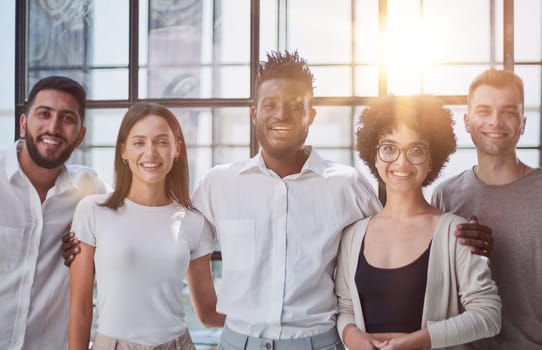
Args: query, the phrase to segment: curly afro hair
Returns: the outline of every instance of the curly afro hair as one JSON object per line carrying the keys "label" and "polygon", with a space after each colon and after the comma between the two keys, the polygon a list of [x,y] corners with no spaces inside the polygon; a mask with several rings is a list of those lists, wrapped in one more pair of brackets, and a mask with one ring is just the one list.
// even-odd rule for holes
{"label": "curly afro hair", "polygon": [[420,134],[425,139],[429,142],[430,154],[432,162],[432,168],[424,181],[422,185],[426,186],[432,183],[437,177],[452,153],[456,151],[456,139],[453,129],[454,122],[451,111],[443,106],[437,98],[427,95],[408,96],[400,97],[391,95],[378,98],[363,111],[359,119],[359,126],[357,130],[357,149],[361,158],[367,165],[372,173],[378,180],[382,181],[375,166],[377,146],[381,137],[392,132],[397,125],[403,124]]}

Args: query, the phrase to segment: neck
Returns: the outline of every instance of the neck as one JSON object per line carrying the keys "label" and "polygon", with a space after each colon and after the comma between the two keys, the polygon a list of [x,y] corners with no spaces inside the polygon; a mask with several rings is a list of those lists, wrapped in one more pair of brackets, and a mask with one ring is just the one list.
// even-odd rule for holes
{"label": "neck", "polygon": [[439,211],[428,203],[423,195],[422,189],[411,192],[399,192],[387,191],[386,196],[386,203],[379,215],[386,216],[397,219],[409,219],[417,215],[432,213],[438,213]]}
{"label": "neck", "polygon": [[129,192],[127,198],[136,203],[147,206],[163,206],[173,203],[170,197],[166,195],[165,188],[164,186],[159,186],[153,185],[148,186],[140,185],[136,186],[132,185]]}
{"label": "neck", "polygon": [[36,190],[42,203],[43,203],[50,188],[53,187],[61,171],[62,167],[48,169],[38,166],[31,158],[25,145],[24,145],[18,155],[20,167]]}
{"label": "neck", "polygon": [[266,153],[265,151],[262,151],[262,156],[264,160],[265,164],[267,168],[274,171],[278,175],[283,178],[289,175],[296,174],[300,172],[309,156],[309,152],[305,149],[301,149],[295,153],[287,156],[275,157]]}
{"label": "neck", "polygon": [[488,156],[478,157],[478,165],[475,167],[474,171],[477,178],[486,184],[491,185],[503,185],[515,182],[527,174],[530,170],[530,168],[520,161],[515,154],[505,157],[486,157]]}

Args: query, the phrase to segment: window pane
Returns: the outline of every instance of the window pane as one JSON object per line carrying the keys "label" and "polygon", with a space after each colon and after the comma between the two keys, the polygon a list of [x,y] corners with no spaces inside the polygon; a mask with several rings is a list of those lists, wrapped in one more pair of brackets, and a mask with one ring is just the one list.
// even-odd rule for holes
{"label": "window pane", "polygon": [[532,65],[526,66],[520,65],[522,66],[515,66],[515,73],[522,78],[524,84],[525,96],[525,102],[526,108],[540,108],[541,102],[541,95],[542,93],[541,88],[542,70],[542,66],[538,65]]}
{"label": "window pane", "polygon": [[15,77],[14,70],[15,48],[15,1],[2,2],[0,13],[0,33],[3,33],[0,42],[0,52],[3,52],[0,56],[0,81],[0,149],[6,149],[13,143],[14,137],[15,114],[14,107],[14,83]]}
{"label": "window pane", "polygon": [[356,63],[370,63],[374,64],[378,63],[379,49],[378,40],[379,42],[379,23],[378,0],[356,0],[356,28],[355,26],[356,39],[355,45],[356,51]]}
{"label": "window pane", "polygon": [[83,163],[93,168],[98,174],[100,178],[112,187],[113,187],[114,183],[114,160],[115,148],[113,147],[96,148],[92,147],[87,149],[84,156],[85,160]]}
{"label": "window pane", "polygon": [[466,132],[464,124],[464,115],[467,109],[467,105],[450,105],[444,106],[451,110],[453,114],[454,123],[453,130],[454,128],[454,133],[456,137],[457,146],[458,148],[463,147],[473,147],[471,139],[470,134]]}
{"label": "window pane", "polygon": [[260,16],[260,48],[259,56],[261,60],[265,60],[265,53],[271,50],[276,50],[278,47],[278,1],[260,0],[260,9],[261,13],[266,15]]}
{"label": "window pane", "polygon": [[[318,106],[316,116],[312,125],[311,125],[309,134],[307,138],[307,144],[315,146],[317,150],[320,147],[346,147],[350,149],[352,142],[352,130],[351,107],[330,107]],[[347,163],[351,163],[350,156],[347,159]]]}
{"label": "window pane", "polygon": [[[91,0],[93,9],[92,14],[94,23],[91,28],[92,32],[92,37],[96,38],[94,46],[91,51],[91,65],[104,66],[122,66],[127,68],[129,60],[129,0],[118,0],[114,1],[106,0]],[[122,85],[123,90],[128,88]],[[77,3],[76,0],[71,2]],[[85,1],[78,1],[81,3]]]}
{"label": "window pane", "polygon": [[13,144],[14,140],[14,129],[15,121],[12,111],[6,111],[0,110],[0,150],[4,150],[8,148]]}
{"label": "window pane", "polygon": [[128,99],[128,88],[129,84],[128,69],[93,69],[87,76],[87,98],[90,100],[105,100]]}
{"label": "window pane", "polygon": [[250,112],[249,108],[222,108],[214,110],[214,144],[219,145],[227,144],[245,146],[247,149],[250,142]]}
{"label": "window pane", "polygon": [[128,0],[111,2],[104,0],[61,1],[45,1],[31,0],[29,4],[28,25],[28,90],[39,79],[52,74],[68,76],[82,83],[87,89],[89,99],[126,99],[128,94],[127,75],[128,53]]}
{"label": "window pane", "polygon": [[369,96],[373,97],[378,96],[379,82],[379,77],[378,66],[357,66],[356,69],[356,75],[355,96]]}
{"label": "window pane", "polygon": [[542,61],[542,2],[529,0],[514,0],[514,26],[514,39],[515,59],[518,61]]}
{"label": "window pane", "polygon": [[287,45],[289,49],[295,49],[299,50],[300,54],[308,59],[310,64],[325,63],[349,63],[351,60],[351,9],[349,0],[337,0],[333,1],[323,0],[298,0],[288,2]]}
{"label": "window pane", "polygon": [[244,160],[248,159],[250,156],[249,147],[237,147],[221,146],[214,149],[213,154],[213,166],[218,164],[222,164],[232,162]]}
{"label": "window pane", "polygon": [[431,1],[423,1],[423,16],[424,20],[423,27],[425,43],[430,49],[427,53],[431,55],[431,62],[490,62],[490,0],[480,0],[476,1],[468,0],[433,0]]}
{"label": "window pane", "polygon": [[222,63],[244,63],[248,65],[250,61],[250,0],[215,0],[219,12],[215,13],[216,19],[213,27],[215,31],[214,43],[215,47],[218,51],[218,61]]}
{"label": "window pane", "polygon": [[315,78],[315,82],[314,84],[315,88],[314,92],[315,96],[352,96],[352,81],[351,68],[348,66],[341,67],[341,66],[336,67],[334,66],[330,67],[314,66],[311,69]]}
{"label": "window pane", "polygon": [[85,119],[85,123],[87,130],[84,141],[84,145],[93,146],[107,146],[114,147],[120,125],[126,111],[125,109],[87,109]]}
{"label": "window pane", "polygon": [[[239,98],[248,97],[250,92],[250,50],[250,0],[235,0],[235,4],[218,1],[202,1],[178,2],[173,5],[169,2],[151,0],[149,13],[147,38],[141,40],[141,49],[147,51],[140,67],[147,72],[147,78],[141,81],[148,86],[140,88],[140,97],[163,98],[193,98],[210,97]],[[233,75],[237,79],[230,79]]]}
{"label": "window pane", "polygon": [[539,167],[542,165],[540,162],[540,151],[536,150],[518,150],[518,158],[519,158],[528,165],[532,167]]}
{"label": "window pane", "polygon": [[477,65],[471,65],[467,66],[463,65],[436,65],[425,68],[423,76],[423,93],[439,95],[466,95],[468,92],[468,88],[471,82],[476,76],[489,67],[488,65],[481,66]]}
{"label": "window pane", "polygon": [[520,146],[528,146],[535,147],[541,145],[541,125],[540,110],[536,111],[526,111],[526,124],[524,133],[521,137],[518,144]]}
{"label": "window pane", "polygon": [[91,2],[87,1],[72,2],[68,1],[59,2],[30,0],[29,5],[28,17],[27,40],[27,58],[28,75],[27,86],[29,90],[38,79],[53,74],[67,75],[87,86],[87,69],[94,42],[90,29],[94,23]]}

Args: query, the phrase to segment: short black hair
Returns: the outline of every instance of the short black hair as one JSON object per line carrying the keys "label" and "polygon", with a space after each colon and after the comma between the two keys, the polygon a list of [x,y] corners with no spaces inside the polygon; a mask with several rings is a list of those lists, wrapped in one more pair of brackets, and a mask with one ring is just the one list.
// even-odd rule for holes
{"label": "short black hair", "polygon": [[271,51],[266,53],[267,60],[259,63],[258,72],[255,82],[256,93],[264,81],[274,79],[292,79],[302,82],[311,95],[313,94],[314,86],[313,87],[314,77],[305,59],[300,56],[297,51],[291,52],[285,50],[284,53],[277,51]]}
{"label": "short black hair", "polygon": [[365,109],[360,116],[357,134],[357,149],[361,158],[370,169],[371,173],[381,182],[381,179],[375,166],[378,140],[386,134],[392,132],[397,125],[404,124],[418,133],[429,142],[430,154],[432,162],[431,170],[424,181],[423,186],[429,185],[437,178],[441,170],[449,159],[450,154],[454,153],[456,149],[456,139],[453,129],[454,122],[451,111],[445,107],[436,97],[427,95],[405,96],[399,97],[391,95],[378,98]]}
{"label": "short black hair", "polygon": [[81,118],[81,123],[84,124],[86,97],[86,92],[82,85],[70,78],[61,76],[49,76],[38,81],[32,88],[28,96],[28,100],[26,106],[26,113],[28,114],[29,110],[33,103],[38,93],[43,90],[58,90],[69,94],[75,98],[79,105],[79,114]]}

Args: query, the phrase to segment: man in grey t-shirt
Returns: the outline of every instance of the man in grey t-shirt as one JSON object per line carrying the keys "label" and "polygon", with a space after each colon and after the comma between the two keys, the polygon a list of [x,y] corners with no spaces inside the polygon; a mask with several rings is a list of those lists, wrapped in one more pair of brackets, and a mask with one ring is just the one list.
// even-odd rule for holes
{"label": "man in grey t-shirt", "polygon": [[542,343],[542,241],[542,169],[530,167],[518,159],[516,152],[517,143],[525,128],[523,81],[512,72],[489,69],[477,77],[470,85],[468,99],[468,110],[464,117],[465,127],[476,146],[478,165],[438,185],[433,195],[433,204],[442,210],[466,217],[476,214],[481,222],[492,227],[494,239],[490,262],[494,279],[497,283],[503,304],[502,331],[498,336],[472,344],[474,349],[542,349]]}

